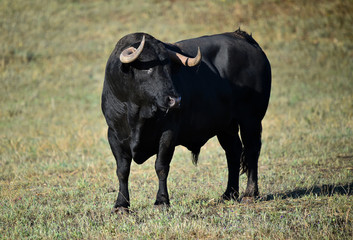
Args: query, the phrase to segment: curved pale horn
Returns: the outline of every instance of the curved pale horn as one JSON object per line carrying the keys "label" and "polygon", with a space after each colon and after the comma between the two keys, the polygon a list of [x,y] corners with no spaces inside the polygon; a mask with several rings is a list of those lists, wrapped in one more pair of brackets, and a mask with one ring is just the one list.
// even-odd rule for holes
{"label": "curved pale horn", "polygon": [[136,60],[141,53],[144,47],[145,41],[145,35],[143,35],[142,41],[137,49],[133,47],[130,47],[124,50],[123,51],[120,55],[120,61],[123,63],[130,63]]}
{"label": "curved pale horn", "polygon": [[175,52],[171,50],[168,50],[169,55],[172,60],[176,60],[181,62],[184,66],[192,67],[198,65],[200,62],[202,57],[201,52],[199,47],[198,46],[198,51],[197,55],[193,58],[187,57],[186,56],[179,53]]}

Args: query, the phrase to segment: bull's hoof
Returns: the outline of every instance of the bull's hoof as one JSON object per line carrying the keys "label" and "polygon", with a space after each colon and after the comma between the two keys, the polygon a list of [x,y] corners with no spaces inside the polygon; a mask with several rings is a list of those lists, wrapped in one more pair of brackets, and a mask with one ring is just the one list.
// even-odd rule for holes
{"label": "bull's hoof", "polygon": [[236,201],[238,198],[238,194],[236,193],[225,193],[223,194],[222,195],[220,201],[221,202],[233,200]]}
{"label": "bull's hoof", "polygon": [[129,213],[129,209],[124,207],[113,207],[111,211],[111,214],[118,215],[122,216],[130,214]]}

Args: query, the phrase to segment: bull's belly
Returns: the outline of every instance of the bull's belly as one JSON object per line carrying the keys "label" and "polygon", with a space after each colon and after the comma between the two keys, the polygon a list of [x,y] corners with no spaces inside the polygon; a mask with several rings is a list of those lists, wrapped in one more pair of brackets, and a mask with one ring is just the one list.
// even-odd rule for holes
{"label": "bull's belly", "polygon": [[227,131],[232,122],[231,113],[216,116],[212,116],[197,118],[193,119],[189,124],[183,126],[179,134],[178,140],[178,144],[186,147],[190,150],[198,149],[202,147],[209,139],[215,136],[221,132]]}
{"label": "bull's belly", "polygon": [[176,145],[181,145],[193,152],[199,152],[199,149],[211,138],[216,135],[216,133],[212,133],[208,135],[204,134],[197,134],[197,132],[194,136],[191,135],[180,138],[178,144]]}

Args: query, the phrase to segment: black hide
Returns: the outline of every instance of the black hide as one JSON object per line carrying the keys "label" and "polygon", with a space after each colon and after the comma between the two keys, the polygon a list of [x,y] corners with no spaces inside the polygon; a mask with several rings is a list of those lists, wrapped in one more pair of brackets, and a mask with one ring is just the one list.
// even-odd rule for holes
{"label": "black hide", "polygon": [[[127,208],[130,204],[128,188],[128,180],[131,161],[141,164],[153,155],[157,154],[155,166],[159,181],[159,188],[155,204],[170,204],[167,188],[167,177],[175,146],[182,145],[192,151],[195,162],[203,145],[213,136],[217,137],[226,154],[229,172],[226,190],[222,197],[224,199],[238,199],[239,171],[242,166],[248,176],[248,182],[244,197],[254,197],[258,196],[258,181],[257,168],[261,145],[261,123],[268,106],[271,84],[271,68],[266,56],[254,39],[243,31],[237,30],[236,32],[202,37],[182,41],[173,45],[164,43],[145,33],[136,33],[125,36],[118,42],[107,63],[102,98],[102,108],[108,127],[108,139],[117,163],[117,173],[119,181],[119,193],[114,209]],[[192,67],[186,67],[169,59],[168,50],[172,50],[192,57],[196,55],[199,46],[201,50],[202,59],[199,65]],[[119,57],[122,51],[131,46],[138,47],[144,34],[146,39],[144,48],[138,59],[131,63],[121,63]],[[181,98],[180,107],[169,109],[169,98]]]}

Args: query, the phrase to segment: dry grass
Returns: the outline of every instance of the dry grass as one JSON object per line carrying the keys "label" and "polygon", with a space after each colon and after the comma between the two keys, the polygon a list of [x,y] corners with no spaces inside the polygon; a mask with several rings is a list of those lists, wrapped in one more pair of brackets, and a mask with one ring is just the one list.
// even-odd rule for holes
{"label": "dry grass", "polygon": [[[150,239],[163,238],[187,239],[194,238],[211,239],[222,238],[291,239],[302,238],[325,239],[351,239],[353,234],[352,184],[353,174],[353,48],[352,17],[353,7],[352,1],[260,1],[252,0],[236,1],[221,0],[207,1],[161,0],[103,1],[17,1],[2,0],[0,4],[0,175],[0,239],[43,238],[87,239],[136,238]],[[169,211],[161,212],[152,207],[157,189],[157,180],[152,159],[143,165],[133,164],[130,183],[132,214],[120,219],[108,214],[116,196],[115,164],[106,139],[106,126],[100,110],[100,100],[105,62],[118,39],[127,33],[141,31],[147,32],[164,41],[172,42],[191,37],[234,30],[239,27],[253,34],[268,55],[273,68],[273,89],[268,113],[264,121],[263,148],[260,160],[260,189],[263,199],[254,205],[244,205],[233,202],[220,204],[216,201],[225,188],[227,176],[225,157],[215,138],[210,140],[202,150],[198,168],[192,166],[190,155],[184,148],[178,147],[172,163],[169,184],[172,206]],[[241,190],[245,188],[245,176],[241,176]]]}

